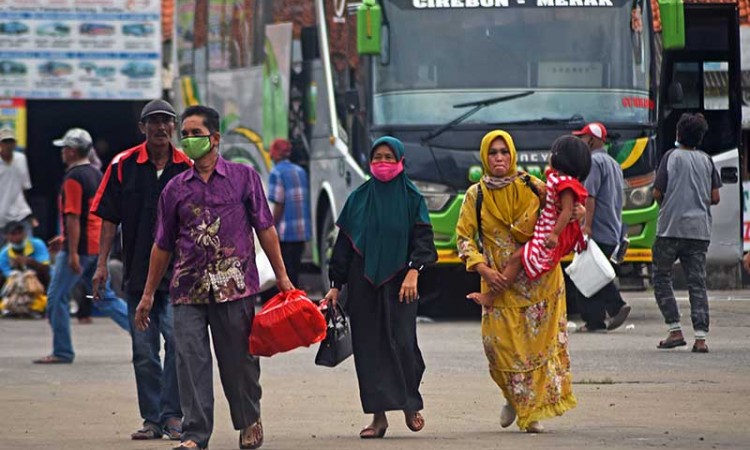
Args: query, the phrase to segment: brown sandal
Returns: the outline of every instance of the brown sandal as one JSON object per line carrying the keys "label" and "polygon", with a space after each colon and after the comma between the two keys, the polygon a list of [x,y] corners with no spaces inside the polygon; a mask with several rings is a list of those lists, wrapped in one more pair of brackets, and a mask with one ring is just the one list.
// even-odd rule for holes
{"label": "brown sandal", "polygon": [[701,345],[697,339],[693,346],[691,351],[695,353],[708,353],[709,349],[706,343],[704,341]]}
{"label": "brown sandal", "polygon": [[365,439],[378,439],[384,437],[387,429],[387,426],[381,429],[377,429],[371,426],[368,426],[360,431],[359,437]]}
{"label": "brown sandal", "polygon": [[239,449],[256,449],[261,447],[263,443],[264,437],[262,424],[260,420],[259,420],[241,431],[239,437]]}
{"label": "brown sandal", "polygon": [[415,432],[419,432],[424,428],[425,422],[424,418],[419,411],[414,412],[405,412],[406,425],[411,431]]}

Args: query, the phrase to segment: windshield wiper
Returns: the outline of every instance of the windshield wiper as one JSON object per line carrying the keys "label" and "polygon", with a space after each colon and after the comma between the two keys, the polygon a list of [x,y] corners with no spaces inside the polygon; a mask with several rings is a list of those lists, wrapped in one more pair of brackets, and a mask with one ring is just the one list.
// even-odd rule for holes
{"label": "windshield wiper", "polygon": [[575,114],[566,118],[550,118],[544,117],[537,119],[492,123],[493,126],[510,125],[554,125],[563,124],[584,123],[584,117],[579,114]]}
{"label": "windshield wiper", "polygon": [[461,123],[466,119],[480,110],[488,106],[507,101],[528,96],[534,94],[534,91],[526,91],[526,92],[498,97],[477,101],[453,105],[454,108],[463,108],[473,106],[475,107],[460,116],[437,128],[430,132],[422,138],[422,144],[426,143],[437,136]]}

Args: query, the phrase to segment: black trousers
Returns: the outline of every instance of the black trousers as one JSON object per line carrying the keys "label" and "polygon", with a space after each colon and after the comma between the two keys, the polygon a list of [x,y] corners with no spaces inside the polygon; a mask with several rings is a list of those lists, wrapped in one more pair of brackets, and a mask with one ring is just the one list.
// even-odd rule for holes
{"label": "black trousers", "polygon": [[[606,329],[607,326],[605,321],[608,314],[611,317],[615,316],[625,304],[621,296],[617,287],[613,281],[606,286],[592,297],[587,298],[580,293],[571,282],[570,285],[573,289],[581,316],[589,330],[602,329]],[[597,243],[597,244],[607,258],[611,256],[617,246]]]}
{"label": "black trousers", "polygon": [[301,266],[301,259],[304,252],[305,245],[305,241],[296,241],[292,242],[280,242],[280,247],[285,267],[288,275],[293,285],[297,288]]}

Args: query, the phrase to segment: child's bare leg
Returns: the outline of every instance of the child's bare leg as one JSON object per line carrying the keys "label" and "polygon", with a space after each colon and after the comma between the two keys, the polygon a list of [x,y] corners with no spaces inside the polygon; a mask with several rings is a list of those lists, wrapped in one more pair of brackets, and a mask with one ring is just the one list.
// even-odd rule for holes
{"label": "child's bare leg", "polygon": [[479,305],[488,306],[492,306],[494,298],[512,284],[522,269],[522,264],[521,259],[522,249],[520,249],[511,256],[511,258],[500,274],[504,282],[505,287],[501,288],[497,286],[491,286],[492,291],[487,293],[480,293],[476,292],[468,294],[467,298],[472,300]]}
{"label": "child's bare leg", "polygon": [[522,269],[522,263],[521,259],[522,255],[522,249],[519,249],[513,254],[507,264],[503,269],[502,274],[505,279],[506,286],[510,286],[515,280]]}
{"label": "child's bare leg", "polygon": [[497,295],[491,292],[485,293],[474,292],[465,296],[469,299],[472,300],[479,305],[489,307],[493,306],[493,299]]}

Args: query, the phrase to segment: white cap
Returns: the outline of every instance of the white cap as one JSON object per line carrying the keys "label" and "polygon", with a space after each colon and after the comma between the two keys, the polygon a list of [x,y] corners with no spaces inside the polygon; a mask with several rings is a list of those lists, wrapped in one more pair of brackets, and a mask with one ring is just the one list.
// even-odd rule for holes
{"label": "white cap", "polygon": [[53,144],[58,147],[70,147],[84,149],[91,147],[93,143],[91,135],[86,130],[79,128],[72,128],[67,131],[65,135],[61,138],[53,141]]}
{"label": "white cap", "polygon": [[10,128],[5,127],[7,128],[4,128],[0,129],[0,141],[9,140],[16,140],[15,134],[13,130]]}

